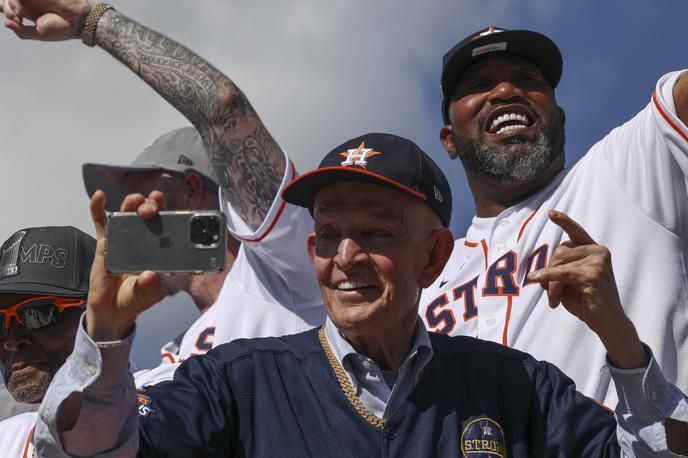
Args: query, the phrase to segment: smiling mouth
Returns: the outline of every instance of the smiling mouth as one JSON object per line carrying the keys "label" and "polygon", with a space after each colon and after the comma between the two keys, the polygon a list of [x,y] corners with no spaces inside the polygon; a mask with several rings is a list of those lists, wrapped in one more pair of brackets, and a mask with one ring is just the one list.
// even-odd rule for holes
{"label": "smiling mouth", "polygon": [[10,373],[19,373],[28,369],[36,369],[43,365],[39,362],[14,362],[11,366]]}
{"label": "smiling mouth", "polygon": [[371,287],[372,285],[365,283],[361,282],[347,281],[342,281],[337,284],[336,287],[337,290],[346,291],[359,290],[365,288]]}
{"label": "smiling mouth", "polygon": [[507,111],[502,111],[501,114],[494,116],[488,124],[487,131],[492,134],[499,135],[509,134],[532,126],[533,122],[531,118],[528,114],[515,110],[511,110]]}

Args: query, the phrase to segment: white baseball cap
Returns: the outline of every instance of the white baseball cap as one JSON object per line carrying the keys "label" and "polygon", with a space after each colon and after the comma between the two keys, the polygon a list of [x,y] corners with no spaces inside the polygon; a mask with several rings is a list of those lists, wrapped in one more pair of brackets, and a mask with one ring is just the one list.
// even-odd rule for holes
{"label": "white baseball cap", "polygon": [[104,191],[107,197],[106,202],[106,210],[115,212],[124,197],[124,183],[128,173],[163,171],[182,176],[191,171],[198,174],[206,187],[214,192],[218,191],[218,181],[212,169],[209,158],[200,136],[196,129],[190,126],[173,130],[161,136],[139,154],[130,165],[119,165],[84,163],[82,167],[82,173],[87,195],[91,196],[99,189]]}

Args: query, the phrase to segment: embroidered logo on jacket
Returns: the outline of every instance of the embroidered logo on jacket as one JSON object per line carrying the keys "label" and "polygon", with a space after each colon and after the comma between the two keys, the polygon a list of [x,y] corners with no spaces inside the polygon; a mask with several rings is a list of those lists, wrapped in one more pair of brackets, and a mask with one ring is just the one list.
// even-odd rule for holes
{"label": "embroidered logo on jacket", "polygon": [[471,420],[464,429],[461,436],[461,449],[464,458],[493,458],[497,457],[502,458],[506,458],[504,433],[500,425],[495,421],[489,418],[484,417]]}
{"label": "embroidered logo on jacket", "polygon": [[145,417],[153,412],[152,405],[152,400],[150,396],[145,392],[145,387],[141,387],[137,389],[137,395],[138,411],[140,416]]}

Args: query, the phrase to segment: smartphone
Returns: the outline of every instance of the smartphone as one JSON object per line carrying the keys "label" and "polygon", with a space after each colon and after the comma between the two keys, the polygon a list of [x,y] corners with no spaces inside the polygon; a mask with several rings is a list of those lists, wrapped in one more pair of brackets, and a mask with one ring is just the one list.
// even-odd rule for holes
{"label": "smartphone", "polygon": [[109,214],[106,227],[106,238],[105,268],[112,273],[138,273],[148,270],[162,273],[181,274],[219,273],[224,267],[226,248],[226,226],[224,216],[220,211],[163,211],[151,219],[144,219],[132,212],[114,212]]}

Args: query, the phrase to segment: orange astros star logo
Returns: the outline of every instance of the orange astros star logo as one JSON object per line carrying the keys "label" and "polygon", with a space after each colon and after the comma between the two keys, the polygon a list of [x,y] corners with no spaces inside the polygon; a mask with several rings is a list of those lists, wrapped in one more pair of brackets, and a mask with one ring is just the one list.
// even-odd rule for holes
{"label": "orange astros star logo", "polygon": [[362,142],[357,149],[350,149],[346,152],[338,153],[342,156],[346,158],[341,164],[343,166],[357,165],[365,169],[367,165],[367,159],[373,156],[382,154],[381,152],[375,151],[371,148],[365,148],[365,142]]}

